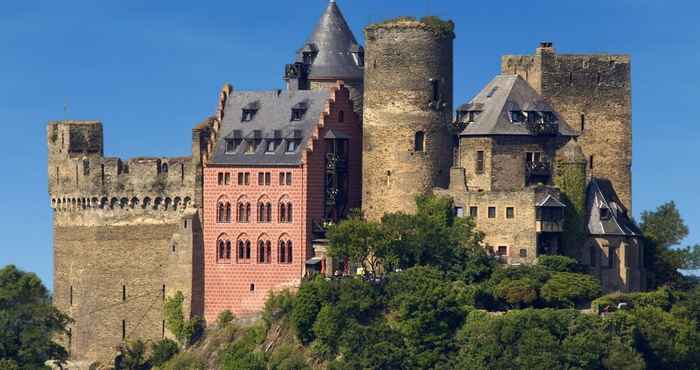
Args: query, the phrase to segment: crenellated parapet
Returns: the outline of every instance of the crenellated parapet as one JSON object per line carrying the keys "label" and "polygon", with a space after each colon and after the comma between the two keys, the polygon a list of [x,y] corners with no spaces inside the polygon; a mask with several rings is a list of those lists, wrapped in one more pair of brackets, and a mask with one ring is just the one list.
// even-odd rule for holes
{"label": "crenellated parapet", "polygon": [[141,157],[125,160],[103,156],[103,147],[102,124],[96,121],[61,121],[49,123],[48,130],[49,157],[48,162],[48,185],[52,208],[59,211],[136,209],[136,208],[156,210],[193,205],[196,170],[191,157],[173,157],[149,158]]}

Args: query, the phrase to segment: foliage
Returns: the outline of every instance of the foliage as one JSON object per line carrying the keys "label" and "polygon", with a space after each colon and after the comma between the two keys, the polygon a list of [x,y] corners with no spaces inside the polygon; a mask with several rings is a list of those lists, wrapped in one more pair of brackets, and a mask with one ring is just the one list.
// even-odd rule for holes
{"label": "foliage", "polygon": [[564,256],[552,255],[544,255],[537,258],[537,264],[552,272],[584,272],[584,268],[573,258]]}
{"label": "foliage", "polygon": [[296,331],[297,336],[303,344],[307,344],[311,342],[315,339],[315,335],[313,331],[313,325],[319,312],[321,309],[321,305],[324,300],[322,295],[327,283],[323,278],[319,276],[315,280],[302,284],[295,299],[291,315],[292,323]]}
{"label": "foliage", "polygon": [[520,278],[522,279],[508,280],[503,280],[493,290],[495,297],[507,303],[510,307],[519,308],[530,306],[538,299],[538,290],[539,286],[537,282],[530,278]]}
{"label": "foliage", "polygon": [[204,361],[196,355],[188,352],[182,352],[177,355],[161,367],[164,370],[208,370],[209,368],[205,361]]}
{"label": "foliage", "polygon": [[121,346],[121,360],[115,362],[115,370],[141,370],[147,368],[146,361],[146,348],[145,343],[141,340],[137,340],[133,342],[127,343]]}
{"label": "foliage", "polygon": [[174,334],[180,344],[184,346],[190,345],[195,338],[200,334],[204,327],[204,323],[202,319],[198,317],[194,317],[189,320],[185,320],[183,310],[184,296],[182,292],[178,291],[175,295],[166,299],[164,306],[164,315],[166,326],[170,332]]}
{"label": "foliage", "polygon": [[303,355],[298,349],[288,345],[284,345],[277,349],[272,355],[268,362],[269,370],[310,370],[311,368],[306,362]]}
{"label": "foliage", "polygon": [[386,290],[388,298],[388,308],[395,313],[394,320],[390,324],[404,339],[406,360],[411,367],[420,368],[432,368],[448,362],[447,354],[453,351],[453,343],[452,338],[465,319],[466,311],[448,280],[444,279],[444,274],[433,268],[427,267],[417,267],[392,275],[387,283]]}
{"label": "foliage", "polygon": [[278,321],[289,316],[292,313],[295,297],[289,290],[284,290],[277,293],[271,291],[268,298],[266,301],[262,314],[262,318],[268,329],[274,321]]}
{"label": "foliage", "polygon": [[220,312],[217,318],[217,322],[218,326],[222,328],[227,326],[232,323],[235,319],[235,317],[231,311],[229,310],[225,310],[221,312]]}
{"label": "foliage", "polygon": [[624,358],[630,368],[643,368],[644,364],[631,346],[615,340],[613,336],[603,330],[600,320],[596,317],[581,314],[574,310],[529,309],[520,311],[516,310],[500,316],[492,316],[479,312],[472,312],[456,338],[459,345],[458,354],[453,364],[452,368],[477,369],[507,369],[511,368],[534,369],[572,368],[585,369],[604,368],[604,363],[617,362]]}
{"label": "foliage", "polygon": [[395,257],[388,248],[384,238],[381,234],[382,230],[378,223],[367,221],[360,218],[352,218],[329,228],[328,232],[332,247],[329,254],[334,257],[347,257],[352,264],[358,266],[362,266],[365,272],[373,276],[379,274],[380,264],[383,261],[388,269],[394,264]]}
{"label": "foliage", "polygon": [[574,249],[582,245],[586,236],[585,224],[584,219],[586,212],[586,192],[587,180],[585,171],[585,167],[580,167],[574,164],[562,164],[557,169],[557,174],[554,180],[554,184],[561,190],[561,200],[566,206],[565,210],[564,229],[563,240],[564,250],[571,254],[575,253]]}
{"label": "foliage", "polygon": [[405,269],[415,266],[432,266],[450,274],[470,282],[480,281],[488,277],[494,265],[493,259],[489,258],[481,245],[482,235],[476,231],[472,220],[454,217],[452,200],[448,198],[420,196],[416,198],[417,210],[415,215],[400,213],[388,214],[383,217],[381,223],[372,222],[356,217],[331,227],[328,232],[330,243],[329,254],[336,257],[348,257],[353,264],[361,266],[371,276],[378,276],[397,269]]}
{"label": "foliage", "polygon": [[52,360],[62,363],[68,358],[67,351],[51,339],[58,335],[67,335],[66,327],[72,320],[52,306],[49,294],[39,278],[34,274],[21,271],[14,266],[10,265],[0,270],[0,361],[4,368],[43,369],[45,361]]}
{"label": "foliage", "polygon": [[223,352],[222,357],[222,370],[267,370],[265,354],[255,350],[256,346],[264,341],[265,328],[258,326],[249,329],[240,340],[230,344]]}
{"label": "foliage", "polygon": [[591,305],[594,309],[600,309],[607,306],[614,310],[620,303],[626,303],[634,307],[642,306],[655,307],[667,311],[671,309],[673,305],[679,298],[676,293],[668,288],[660,288],[655,291],[647,292],[623,293],[612,293],[599,298],[593,301]]}
{"label": "foliage", "polygon": [[628,325],[633,325],[637,350],[643,355],[649,368],[656,369],[671,369],[694,368],[700,363],[700,354],[697,350],[697,345],[700,341],[700,333],[692,322],[685,318],[675,316],[657,307],[643,306],[630,311],[618,311],[614,315],[621,315]]}
{"label": "foliage", "polygon": [[645,265],[651,268],[653,272],[653,280],[649,283],[653,288],[666,284],[677,284],[684,279],[677,269],[685,267],[688,257],[688,251],[672,248],[677,245],[687,236],[689,231],[673,201],[660,205],[655,211],[646,211],[642,213],[640,227],[645,237]]}
{"label": "foliage", "polygon": [[578,304],[589,302],[597,297],[601,295],[601,286],[597,279],[589,275],[566,272],[556,272],[551,277],[544,285],[541,289],[541,295],[544,300],[556,306],[565,307],[573,307]]}
{"label": "foliage", "polygon": [[152,365],[160,367],[172,358],[179,353],[179,348],[177,343],[169,339],[164,339],[157,342],[151,344],[151,352],[150,356],[149,361]]}

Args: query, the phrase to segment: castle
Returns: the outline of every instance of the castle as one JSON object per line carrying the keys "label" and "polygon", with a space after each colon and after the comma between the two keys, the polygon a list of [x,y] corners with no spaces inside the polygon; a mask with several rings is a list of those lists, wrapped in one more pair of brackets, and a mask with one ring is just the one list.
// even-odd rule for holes
{"label": "castle", "polygon": [[631,221],[631,96],[629,56],[616,55],[557,55],[551,43],[542,43],[532,55],[502,57],[501,72],[471,100],[453,109],[453,24],[430,17],[422,19],[400,18],[366,27],[365,49],[357,42],[334,0],[330,2],[312,35],[283,70],[287,89],[261,92],[237,91],[228,84],[221,91],[215,113],[193,128],[190,158],[104,158],[102,124],[94,121],[51,121],[47,129],[49,186],[54,228],[54,304],[74,319],[64,343],[75,360],[109,362],[117,345],[128,338],[158,339],[169,336],[163,316],[163,300],[178,291],[185,295],[187,312],[213,322],[225,308],[242,317],[259,312],[270,291],[296,287],[307,273],[352,273],[347,261],[328,258],[325,225],[342,220],[351,209],[361,208],[369,219],[379,220],[386,212],[415,210],[415,195],[434,194],[452,197],[458,217],[472,217],[494,256],[505,264],[533,263],[542,254],[565,254],[576,258],[600,278],[606,292],[643,290],[645,278],[640,232]]}

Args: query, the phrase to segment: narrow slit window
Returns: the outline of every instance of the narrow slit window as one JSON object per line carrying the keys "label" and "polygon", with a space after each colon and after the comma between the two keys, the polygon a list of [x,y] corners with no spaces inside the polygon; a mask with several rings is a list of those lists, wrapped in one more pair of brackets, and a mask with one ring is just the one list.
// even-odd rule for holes
{"label": "narrow slit window", "polygon": [[484,172],[484,151],[477,151],[476,156],[476,169],[475,169],[477,174],[483,174]]}
{"label": "narrow slit window", "polygon": [[126,287],[124,284],[122,287],[122,301],[126,301]]}
{"label": "narrow slit window", "polygon": [[594,169],[594,156],[592,155],[590,155],[589,160],[589,169]]}
{"label": "narrow slit window", "polygon": [[126,320],[122,320],[122,340],[125,340],[126,338]]}
{"label": "narrow slit window", "polygon": [[425,134],[423,131],[419,131],[415,133],[414,150],[417,152],[423,152],[425,148]]}
{"label": "narrow slit window", "polygon": [[580,125],[581,131],[584,131],[585,129],[586,122],[586,118],[584,114],[581,114],[580,117]]}

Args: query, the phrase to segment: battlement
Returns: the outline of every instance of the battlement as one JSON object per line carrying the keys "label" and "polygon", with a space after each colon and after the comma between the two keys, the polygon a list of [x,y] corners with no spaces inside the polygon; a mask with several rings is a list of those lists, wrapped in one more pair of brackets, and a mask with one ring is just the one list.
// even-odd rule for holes
{"label": "battlement", "polygon": [[551,43],[542,42],[533,55],[503,55],[501,61],[501,73],[506,74],[517,74],[530,83],[539,93],[546,94],[545,90],[560,89],[564,88],[578,92],[593,89],[599,90],[629,88],[631,80],[630,75],[630,56],[626,54],[610,54],[604,53],[582,54],[558,54]]}
{"label": "battlement", "polygon": [[[186,198],[190,204],[194,196],[195,169],[191,157],[139,157],[123,160],[119,158],[103,156],[103,147],[102,124],[97,121],[55,121],[48,124],[49,168],[49,190],[53,208],[60,210],[97,209],[134,207],[139,204],[145,208],[174,207],[183,205]],[[171,204],[166,204],[169,198]]]}

